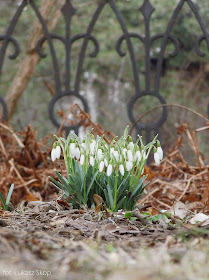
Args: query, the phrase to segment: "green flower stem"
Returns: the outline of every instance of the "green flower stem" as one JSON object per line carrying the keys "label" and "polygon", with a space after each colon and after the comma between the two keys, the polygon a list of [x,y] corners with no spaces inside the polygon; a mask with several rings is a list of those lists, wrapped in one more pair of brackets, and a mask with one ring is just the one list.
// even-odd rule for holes
{"label": "green flower stem", "polygon": [[118,172],[116,172],[116,174],[114,184],[114,205],[113,209],[114,207],[113,212],[116,208],[117,202],[117,190],[118,176]]}
{"label": "green flower stem", "polygon": [[84,175],[84,181],[83,192],[85,204],[87,204],[86,191],[86,172]]}

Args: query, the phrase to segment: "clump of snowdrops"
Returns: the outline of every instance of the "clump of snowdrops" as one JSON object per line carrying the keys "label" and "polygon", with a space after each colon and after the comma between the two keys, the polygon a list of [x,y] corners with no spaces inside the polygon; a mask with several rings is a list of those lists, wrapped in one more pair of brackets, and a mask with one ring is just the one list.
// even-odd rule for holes
{"label": "clump of snowdrops", "polygon": [[156,136],[150,144],[144,145],[140,136],[134,144],[132,138],[128,133],[128,126],[124,132],[123,136],[118,140],[114,138],[111,144],[107,144],[103,137],[96,136],[96,139],[92,133],[87,134],[83,141],[74,133],[70,133],[66,139],[55,135],[56,139],[51,152],[51,156],[52,162],[60,158],[61,154],[63,155],[67,171],[67,178],[62,175],[56,170],[58,181],[50,177],[53,185],[61,191],[68,202],[75,208],[82,208],[87,207],[92,209],[95,207],[94,194],[99,195],[108,209],[115,211],[121,209],[130,211],[134,209],[138,200],[142,194],[146,185],[145,182],[147,175],[143,175],[144,171],[144,167],[147,160],[152,149],[154,149],[154,160],[158,165],[163,157],[163,152],[159,142]]}

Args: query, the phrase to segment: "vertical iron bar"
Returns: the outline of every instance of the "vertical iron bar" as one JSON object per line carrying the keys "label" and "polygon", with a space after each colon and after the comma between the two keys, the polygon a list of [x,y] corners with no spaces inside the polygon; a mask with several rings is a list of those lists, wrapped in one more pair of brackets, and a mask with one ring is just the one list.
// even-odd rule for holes
{"label": "vertical iron bar", "polygon": [[79,58],[76,74],[75,83],[75,93],[78,93],[79,91],[81,75],[81,73],[84,61],[86,51],[89,39],[96,22],[102,10],[106,4],[107,2],[107,0],[105,0],[100,3],[95,12],[89,25],[85,34],[85,35],[80,53]]}
{"label": "vertical iron bar", "polygon": [[121,15],[115,4],[112,0],[109,0],[109,3],[117,18],[120,24],[123,31],[128,48],[132,64],[133,71],[134,77],[134,82],[137,95],[138,94],[140,93],[140,84],[138,66],[137,68],[136,60],[134,52],[132,43],[127,29],[122,16]]}
{"label": "vertical iron bar", "polygon": [[156,74],[155,83],[155,92],[157,92],[159,91],[160,83],[160,77],[161,75],[163,58],[166,46],[166,44],[168,40],[169,35],[171,31],[175,21],[177,17],[185,2],[185,0],[181,0],[174,11],[168,25],[164,34],[162,42],[161,47],[160,53],[158,58]]}

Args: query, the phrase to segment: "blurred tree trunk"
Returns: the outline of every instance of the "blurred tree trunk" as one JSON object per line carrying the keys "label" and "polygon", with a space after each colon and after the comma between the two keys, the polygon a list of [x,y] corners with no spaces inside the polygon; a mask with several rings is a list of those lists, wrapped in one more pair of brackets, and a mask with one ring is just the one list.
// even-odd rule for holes
{"label": "blurred tree trunk", "polygon": [[[14,78],[10,87],[6,95],[6,100],[8,107],[8,118],[11,118],[17,103],[27,85],[33,74],[36,66],[40,62],[40,57],[37,53],[35,49],[38,41],[44,34],[42,27],[37,17],[33,25],[30,37],[27,44],[26,53],[24,59],[20,62],[15,78]],[[40,11],[47,24],[49,31],[52,31],[55,27],[61,14],[60,9],[66,0],[41,0]]]}

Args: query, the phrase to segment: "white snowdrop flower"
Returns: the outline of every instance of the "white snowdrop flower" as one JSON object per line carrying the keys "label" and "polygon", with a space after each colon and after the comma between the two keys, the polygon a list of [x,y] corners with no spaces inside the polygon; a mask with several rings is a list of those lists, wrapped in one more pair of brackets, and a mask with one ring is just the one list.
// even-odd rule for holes
{"label": "white snowdrop flower", "polygon": [[109,164],[107,168],[107,176],[110,176],[112,173],[112,168],[113,170],[112,164]]}
{"label": "white snowdrop flower", "polygon": [[51,152],[51,160],[54,162],[56,159],[56,148],[53,148]]}
{"label": "white snowdrop flower", "polygon": [[70,151],[71,158],[72,156],[74,159],[75,155],[75,151],[76,147],[75,143],[70,143],[69,147]]}
{"label": "white snowdrop flower", "polygon": [[128,161],[133,162],[133,155],[130,149],[129,151],[128,149],[127,153]]}
{"label": "white snowdrop flower", "polygon": [[76,148],[75,151],[75,156],[78,161],[80,158],[80,150],[77,146]]}
{"label": "white snowdrop flower", "polygon": [[114,150],[113,155],[117,162],[119,161],[119,155],[118,151],[115,151]]}
{"label": "white snowdrop flower", "polygon": [[110,153],[111,155],[114,151],[114,147],[111,147],[110,149]]}
{"label": "white snowdrop flower", "polygon": [[95,158],[92,156],[90,156],[90,160],[89,161],[91,166],[94,166],[95,162]]}
{"label": "white snowdrop flower", "polygon": [[163,150],[162,149],[159,141],[157,141],[157,152],[159,155],[160,160],[164,159],[163,158]]}
{"label": "white snowdrop flower", "polygon": [[158,153],[156,148],[155,147],[154,154],[154,160],[157,166],[158,165],[160,164],[160,157]]}
{"label": "white snowdrop flower", "polygon": [[61,147],[59,146],[57,146],[55,150],[56,150],[56,158],[59,159],[61,154]]}
{"label": "white snowdrop flower", "polygon": [[133,167],[133,163],[130,161],[126,161],[126,169],[128,172],[131,171],[132,167]]}
{"label": "white snowdrop flower", "polygon": [[84,160],[85,158],[83,153],[80,158],[80,165],[83,165],[84,164]]}
{"label": "white snowdrop flower", "polygon": [[103,172],[104,166],[105,166],[104,161],[101,161],[99,165],[99,172]]}
{"label": "white snowdrop flower", "polygon": [[135,159],[137,162],[138,165],[141,160],[142,156],[140,151],[138,151],[140,150],[136,151],[135,155]]}
{"label": "white snowdrop flower", "polygon": [[119,164],[119,170],[122,176],[124,176],[124,171],[125,173],[124,167],[125,166],[121,164],[120,166]]}
{"label": "white snowdrop flower", "polygon": [[133,142],[129,142],[128,146],[133,153],[134,147],[134,143]]}
{"label": "white snowdrop flower", "polygon": [[142,176],[144,172],[144,168],[143,167],[141,174]]}
{"label": "white snowdrop flower", "polygon": [[103,153],[101,149],[98,149],[97,153],[97,157],[100,162],[103,158]]}
{"label": "white snowdrop flower", "polygon": [[82,142],[81,146],[84,152],[85,150],[86,152],[86,149],[87,147],[85,142]]}
{"label": "white snowdrop flower", "polygon": [[159,156],[160,160],[164,159],[163,158],[163,151],[161,147],[157,147],[157,152]]}
{"label": "white snowdrop flower", "polygon": [[108,166],[108,162],[106,158],[104,158],[104,163],[106,167]]}

